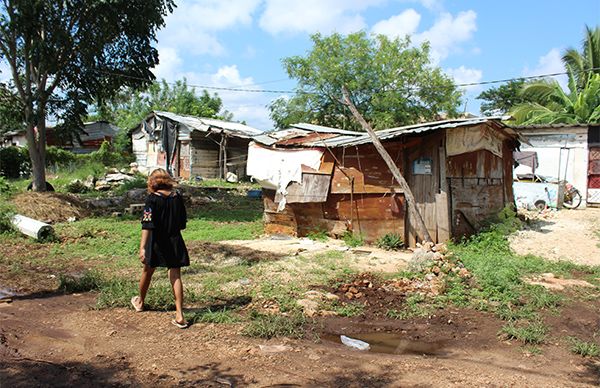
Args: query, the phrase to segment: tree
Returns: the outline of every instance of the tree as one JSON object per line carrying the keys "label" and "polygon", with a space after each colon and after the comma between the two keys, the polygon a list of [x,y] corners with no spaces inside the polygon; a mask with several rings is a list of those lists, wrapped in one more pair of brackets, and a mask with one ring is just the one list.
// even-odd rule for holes
{"label": "tree", "polygon": [[18,97],[8,85],[0,83],[0,134],[10,131],[25,129],[23,110]]}
{"label": "tree", "polygon": [[569,93],[566,93],[556,81],[540,81],[529,84],[522,89],[522,96],[530,101],[515,107],[511,112],[517,124],[527,125],[534,124],[550,124],[563,123],[567,124],[588,123],[600,123],[600,74],[591,74],[584,88],[580,91],[577,87],[574,75],[569,72]]}
{"label": "tree", "polygon": [[348,106],[340,103],[342,99],[342,86],[346,86],[351,94],[352,101],[358,110],[376,130],[434,119],[442,113],[450,117],[455,116],[460,105],[460,94],[452,80],[430,62],[428,44],[410,48],[409,38],[391,40],[382,35],[370,37],[364,31],[344,36],[336,34],[325,37],[319,34],[312,35],[313,46],[306,56],[294,56],[283,59],[283,64],[289,76],[297,80],[298,84],[295,95],[289,98],[283,97],[276,100],[270,105],[271,117],[279,129],[293,122],[304,121],[317,124],[361,131],[361,127],[353,118]]}
{"label": "tree", "polygon": [[585,87],[591,74],[600,74],[600,27],[591,28],[586,25],[585,36],[582,42],[582,47],[580,52],[573,48],[568,48],[564,53],[562,58],[563,62],[568,69],[573,72],[577,87],[580,90]]}
{"label": "tree", "polygon": [[528,102],[525,97],[520,93],[525,84],[524,80],[518,79],[520,80],[512,80],[497,87],[493,87],[480,93],[477,99],[484,100],[480,108],[481,113],[486,116],[502,115],[510,111],[514,106]]}
{"label": "tree", "polygon": [[173,10],[174,0],[110,0],[98,1],[76,0],[59,1],[51,0],[3,0],[0,4],[0,52],[2,59],[8,63],[18,99],[22,106],[34,181],[34,190],[45,191],[45,169],[46,119],[49,114],[63,120],[80,124],[88,104],[95,98],[100,102],[109,97],[123,86],[137,87],[148,84],[155,77],[150,70],[158,64],[158,52],[152,45],[156,40],[157,30],[163,26],[165,16]]}

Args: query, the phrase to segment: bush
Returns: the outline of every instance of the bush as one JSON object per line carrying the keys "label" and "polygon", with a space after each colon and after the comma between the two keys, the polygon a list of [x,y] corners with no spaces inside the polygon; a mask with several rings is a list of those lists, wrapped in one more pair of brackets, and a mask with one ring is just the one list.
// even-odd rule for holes
{"label": "bush", "polygon": [[46,149],[46,166],[51,166],[64,167],[76,162],[77,158],[76,154],[73,153],[54,146],[48,146]]}
{"label": "bush", "polygon": [[7,178],[18,178],[24,175],[27,175],[31,168],[28,153],[26,148],[12,146],[10,147],[0,149],[0,176],[3,176]]}
{"label": "bush", "polygon": [[404,245],[403,239],[400,235],[391,233],[393,234],[387,234],[382,237],[376,242],[376,246],[382,249],[389,250],[397,250],[403,247]]}
{"label": "bush", "polygon": [[112,146],[108,141],[104,141],[101,146],[99,150],[91,153],[90,156],[93,161],[101,163],[106,166],[113,166],[127,164],[132,161],[130,156],[117,152],[115,152]]}
{"label": "bush", "polygon": [[360,246],[364,244],[364,240],[362,236],[360,235],[355,235],[351,232],[347,230],[342,237],[342,238],[346,245],[352,248],[354,248]]}
{"label": "bush", "polygon": [[0,234],[8,232],[15,231],[11,221],[12,218],[15,213],[11,205],[3,201],[0,204]]}
{"label": "bush", "polygon": [[12,190],[10,185],[8,181],[4,177],[0,176],[0,195],[7,194],[9,194]]}

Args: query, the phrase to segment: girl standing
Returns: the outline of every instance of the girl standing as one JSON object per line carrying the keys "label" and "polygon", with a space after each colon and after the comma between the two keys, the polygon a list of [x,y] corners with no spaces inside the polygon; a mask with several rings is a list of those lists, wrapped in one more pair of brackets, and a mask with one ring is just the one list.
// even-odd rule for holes
{"label": "girl standing", "polygon": [[140,246],[139,257],[144,266],[139,285],[139,295],[132,298],[131,303],[137,312],[143,311],[145,298],[154,272],[157,267],[167,267],[175,299],[176,315],[172,322],[175,326],[185,329],[188,325],[184,318],[182,310],[183,300],[183,289],[180,268],[189,265],[189,255],[180,231],[186,228],[187,217],[184,202],[180,194],[173,189],[175,182],[166,170],[160,168],[155,170],[149,175],[147,185],[149,193],[146,200],[142,220],[142,232]]}

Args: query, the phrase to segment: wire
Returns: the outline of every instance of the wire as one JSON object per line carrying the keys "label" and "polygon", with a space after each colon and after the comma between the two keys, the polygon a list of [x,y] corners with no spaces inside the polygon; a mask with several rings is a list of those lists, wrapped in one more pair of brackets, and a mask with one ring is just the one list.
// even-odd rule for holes
{"label": "wire", "polygon": [[[259,89],[253,89],[237,87],[227,87],[204,85],[198,85],[188,84],[190,87],[209,90],[228,91],[234,92],[257,93],[293,94],[317,94],[319,93],[294,90],[281,90]],[[456,84],[452,85],[452,87],[464,87],[495,84],[521,80],[526,80],[560,76],[569,74],[569,72],[559,72],[519,77],[477,82]],[[125,78],[146,81],[148,80],[140,77],[100,70],[94,70],[94,71],[105,74],[117,76]],[[593,68],[585,69],[579,72],[592,72],[600,69],[600,67],[595,67]],[[432,86],[427,89],[443,89],[451,86]],[[281,80],[275,80],[273,81],[267,81],[263,83],[278,82]],[[170,85],[176,85],[175,82],[165,82]],[[256,83],[253,85],[258,85],[261,83]],[[389,91],[398,90],[396,89],[392,89]]]}

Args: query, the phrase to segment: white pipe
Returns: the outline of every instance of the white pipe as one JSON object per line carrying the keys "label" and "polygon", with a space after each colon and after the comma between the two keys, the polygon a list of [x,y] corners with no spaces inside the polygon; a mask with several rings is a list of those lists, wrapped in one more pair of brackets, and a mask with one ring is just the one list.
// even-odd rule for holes
{"label": "white pipe", "polygon": [[22,215],[15,215],[11,220],[13,225],[17,229],[22,233],[26,235],[39,240],[47,238],[53,235],[54,231],[51,225],[45,223]]}

